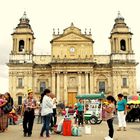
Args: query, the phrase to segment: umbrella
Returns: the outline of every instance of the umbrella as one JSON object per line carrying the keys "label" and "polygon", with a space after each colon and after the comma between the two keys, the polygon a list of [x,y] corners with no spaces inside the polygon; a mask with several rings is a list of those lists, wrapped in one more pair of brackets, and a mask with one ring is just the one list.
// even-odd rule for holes
{"label": "umbrella", "polygon": [[130,96],[129,95],[128,100],[140,100],[140,96],[134,95]]}
{"label": "umbrella", "polygon": [[135,101],[133,100],[131,100],[126,103],[128,104],[135,104]]}
{"label": "umbrella", "polygon": [[126,103],[128,104],[140,104],[140,100],[131,100]]}
{"label": "umbrella", "polygon": [[140,104],[140,100],[136,100],[135,103],[136,104]]}
{"label": "umbrella", "polygon": [[132,100],[138,100],[139,98],[139,96],[132,96]]}

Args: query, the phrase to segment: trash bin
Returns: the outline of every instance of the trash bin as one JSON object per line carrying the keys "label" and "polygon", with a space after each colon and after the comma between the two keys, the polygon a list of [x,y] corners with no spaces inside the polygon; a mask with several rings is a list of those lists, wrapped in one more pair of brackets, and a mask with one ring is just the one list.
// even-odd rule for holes
{"label": "trash bin", "polygon": [[71,136],[72,135],[71,132],[72,121],[67,119],[64,119],[63,126],[63,136]]}

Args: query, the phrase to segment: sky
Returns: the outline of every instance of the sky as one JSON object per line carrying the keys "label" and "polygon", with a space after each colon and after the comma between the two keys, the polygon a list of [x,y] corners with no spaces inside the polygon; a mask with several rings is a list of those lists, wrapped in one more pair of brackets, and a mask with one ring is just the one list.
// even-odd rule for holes
{"label": "sky", "polygon": [[[140,19],[139,15],[140,11],[140,4],[139,0],[79,0],[22,0],[24,1],[18,0],[1,0],[0,9],[0,22],[1,20],[0,27],[0,93],[8,91],[8,68],[6,64],[9,58],[9,54],[12,48],[12,38],[11,33],[13,33],[13,30],[17,25],[25,10],[28,17],[36,38],[34,46],[34,53],[39,54],[50,54],[51,48],[50,42],[52,38],[53,28],[58,29],[58,27],[61,34],[64,29],[70,26],[71,22],[73,22],[75,26],[81,29],[84,34],[85,28],[87,28],[87,32],[91,28],[92,35],[94,42],[95,40],[94,47],[95,54],[110,54],[110,42],[108,38],[110,35],[111,30],[114,24],[114,20],[117,16],[118,11],[120,11],[122,15],[125,19],[126,24],[130,27],[132,33],[134,34],[132,40],[132,46],[135,53],[136,62],[140,62],[140,54],[139,56],[140,48],[139,43],[140,31]],[[140,64],[137,67],[137,89],[140,89]]]}

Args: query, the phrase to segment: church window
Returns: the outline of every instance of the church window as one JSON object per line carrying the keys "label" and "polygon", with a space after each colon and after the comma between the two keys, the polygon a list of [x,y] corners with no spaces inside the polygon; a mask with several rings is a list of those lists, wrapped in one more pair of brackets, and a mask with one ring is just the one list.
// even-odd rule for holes
{"label": "church window", "polygon": [[23,86],[23,78],[18,78],[18,88],[22,88]]}
{"label": "church window", "polygon": [[122,85],[123,87],[127,87],[127,78],[123,78],[122,81]]}
{"label": "church window", "polygon": [[120,42],[120,47],[122,48],[119,48],[123,51],[126,51],[126,44],[125,40],[122,39]]}
{"label": "church window", "polygon": [[23,52],[24,50],[24,42],[25,41],[21,40],[19,42],[19,52]]}
{"label": "church window", "polygon": [[105,92],[105,81],[99,81],[99,92]]}
{"label": "church window", "polygon": [[46,82],[42,81],[41,83],[40,81],[40,93],[42,93],[46,88]]}

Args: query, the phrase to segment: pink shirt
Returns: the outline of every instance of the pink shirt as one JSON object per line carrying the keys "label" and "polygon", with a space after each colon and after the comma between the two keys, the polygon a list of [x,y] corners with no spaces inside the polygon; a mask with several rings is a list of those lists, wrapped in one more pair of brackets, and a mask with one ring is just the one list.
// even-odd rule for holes
{"label": "pink shirt", "polygon": [[4,103],[4,99],[0,99],[0,105]]}

